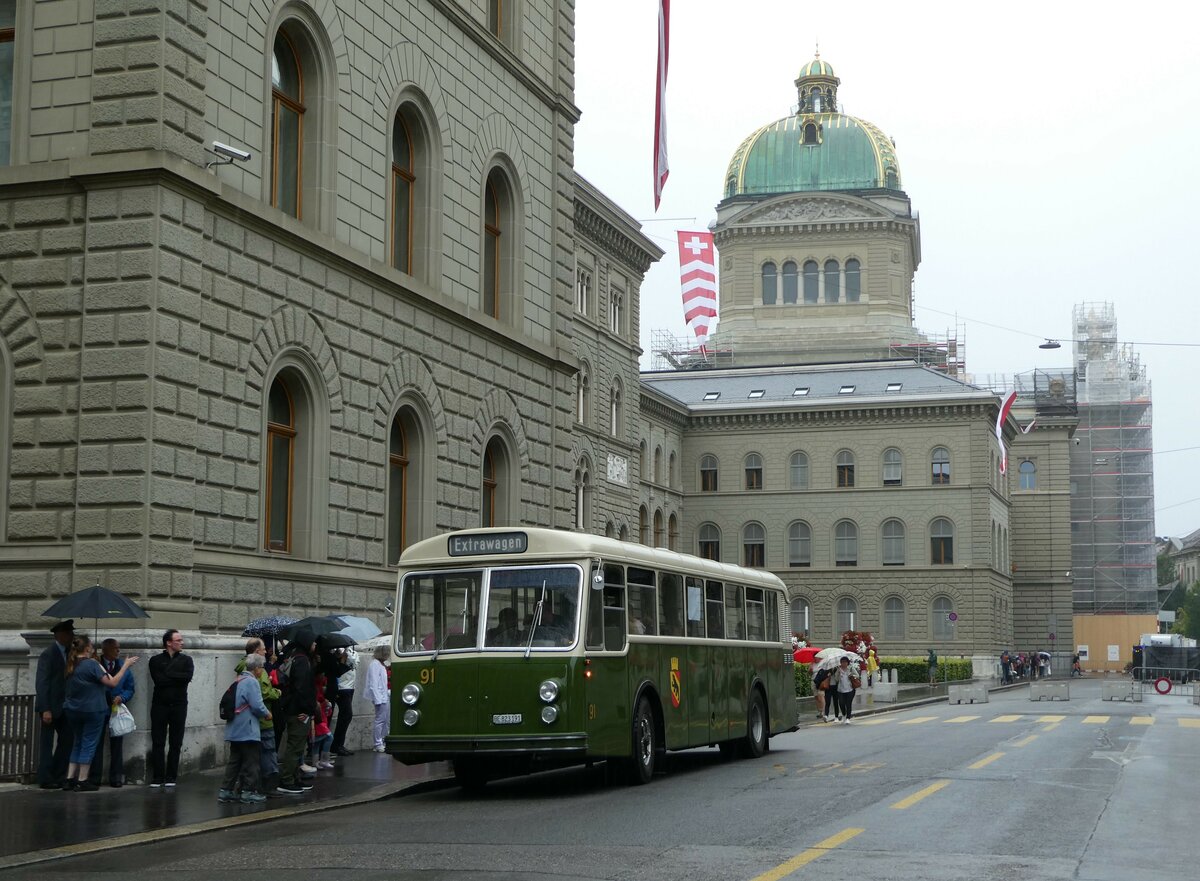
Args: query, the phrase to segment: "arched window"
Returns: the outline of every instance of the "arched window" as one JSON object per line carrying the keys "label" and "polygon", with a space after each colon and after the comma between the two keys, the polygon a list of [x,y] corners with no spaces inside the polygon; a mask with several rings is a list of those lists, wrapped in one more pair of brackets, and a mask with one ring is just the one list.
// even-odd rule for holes
{"label": "arched window", "polygon": [[842,450],[837,455],[835,460],[836,466],[836,487],[841,488],[851,488],[855,486],[855,459],[853,453],[847,450]]}
{"label": "arched window", "polygon": [[507,525],[512,522],[511,503],[512,458],[503,440],[497,436],[493,436],[486,445],[483,461],[482,486],[481,525],[487,527]]}
{"label": "arched window", "polygon": [[940,446],[934,448],[931,454],[931,479],[933,485],[950,485],[951,470],[949,450]]}
{"label": "arched window", "polygon": [[576,420],[581,425],[587,423],[590,409],[590,375],[586,365],[582,365],[576,376],[577,393],[576,398]]}
{"label": "arched window", "polygon": [[700,526],[698,532],[698,548],[697,555],[702,558],[713,560],[720,560],[720,530],[713,524],[707,523]]}
{"label": "arched window", "polygon": [[[818,138],[818,130],[816,124],[809,123],[804,126],[803,137],[803,143],[806,145],[815,145],[819,143]],[[819,96],[814,92],[814,107],[815,111],[819,111]]]}
{"label": "arched window", "polygon": [[894,448],[888,448],[883,455],[883,486],[898,486],[902,484],[902,456],[899,450]]}
{"label": "arched window", "polygon": [[900,597],[893,596],[887,598],[884,603],[883,614],[883,635],[885,639],[894,640],[903,640],[907,638],[906,631],[906,611],[904,602]]}
{"label": "arched window", "polygon": [[613,385],[611,393],[610,414],[610,435],[615,438],[620,436],[622,428],[623,413],[622,390],[619,382]]}
{"label": "arched window", "polygon": [[804,598],[794,598],[790,606],[790,624],[792,632],[807,637],[811,632],[811,606],[808,600]]}
{"label": "arched window", "polygon": [[744,463],[745,481],[745,488],[748,490],[761,490],[763,487],[763,468],[762,457],[756,453],[751,453],[746,456]]}
{"label": "arched window", "polygon": [[858,558],[858,533],[857,526],[852,521],[844,520],[837,523],[834,530],[835,544],[835,565],[839,567],[857,566]]}
{"label": "arched window", "polygon": [[861,295],[861,265],[859,260],[852,258],[846,261],[845,266],[846,300],[849,303],[856,303],[860,301]]}
{"label": "arched window", "polygon": [[701,457],[699,466],[700,470],[700,488],[701,492],[718,492],[718,463],[716,457],[710,454],[707,454]]}
{"label": "arched window", "polygon": [[623,291],[610,283],[609,300],[609,329],[612,333],[620,335],[624,330],[624,302],[625,296]]}
{"label": "arched window", "polygon": [[782,291],[784,304],[796,304],[798,296],[798,287],[797,266],[795,262],[788,261],[783,264],[782,275]]}
{"label": "arched window", "polygon": [[303,146],[305,139],[305,72],[293,38],[281,28],[274,39],[272,63],[272,167],[271,204],[285,213],[298,219],[302,217]]}
{"label": "arched window", "polygon": [[585,458],[580,461],[575,474],[575,528],[580,531],[588,531],[590,527],[592,496],[592,483],[590,462]]}
{"label": "arched window", "polygon": [[788,534],[788,567],[810,567],[812,558],[812,534],[810,525],[802,521],[796,521],[789,525]]}
{"label": "arched window", "polygon": [[905,564],[905,543],[906,537],[904,524],[899,519],[888,519],[881,525],[881,542],[882,546],[881,561],[884,566],[897,566]]}
{"label": "arched window", "polygon": [[992,551],[991,558],[993,568],[1000,569],[1001,560],[1000,549],[1000,529],[999,524],[993,521],[992,526]]}
{"label": "arched window", "polygon": [[806,304],[817,304],[819,296],[819,271],[818,264],[811,260],[804,263],[803,268],[803,299]]}
{"label": "arched window", "polygon": [[952,641],[955,637],[955,623],[950,617],[954,611],[953,602],[948,596],[938,596],[932,601],[931,610],[931,630],[932,638],[937,641]]}
{"label": "arched window", "polygon": [[669,453],[668,462],[667,485],[672,488],[677,486],[678,475],[677,474],[677,458],[675,452],[673,451]]}
{"label": "arched window", "polygon": [[756,523],[748,523],[743,528],[743,565],[749,567],[765,567],[765,531],[763,525]]}
{"label": "arched window", "polygon": [[662,484],[662,450],[661,446],[656,446],[654,453],[653,468],[653,479],[655,483]]}
{"label": "arched window", "polygon": [[501,168],[493,168],[487,178],[484,196],[484,215],[481,307],[485,313],[499,319],[505,312],[514,288],[513,281],[515,214],[515,202],[510,183]]}
{"label": "arched window", "polygon": [[644,505],[639,508],[639,527],[638,542],[644,545],[649,545],[650,534],[649,529],[649,514],[647,509]]}
{"label": "arched window", "polygon": [[585,316],[590,316],[592,311],[592,275],[590,269],[583,266],[577,266],[576,273],[576,311]]}
{"label": "arched window", "polygon": [[850,597],[844,597],[837,600],[835,619],[835,637],[840,637],[842,633],[852,630],[857,630],[857,602]]}
{"label": "arched window", "polygon": [[616,526],[611,520],[607,520],[605,527],[605,537],[615,539],[617,536],[617,531]]}
{"label": "arched window", "polygon": [[794,490],[805,490],[809,488],[809,461],[807,456],[804,452],[798,451],[791,455],[789,462],[790,488]]}
{"label": "arched window", "polygon": [[762,266],[761,275],[762,283],[761,288],[763,305],[774,305],[777,300],[777,272],[776,265],[772,262],[767,262]]}
{"label": "arched window", "polygon": [[676,514],[672,513],[668,519],[668,542],[667,547],[671,550],[678,551],[679,547],[679,538],[678,519]]}
{"label": "arched window", "polygon": [[654,528],[653,543],[654,547],[664,547],[664,520],[662,510],[655,510],[653,517],[653,530]]}
{"label": "arched window", "polygon": [[954,532],[952,523],[945,518],[937,518],[930,523],[931,559],[931,565],[951,565],[954,561],[953,547],[954,541]]}
{"label": "arched window", "polygon": [[1025,460],[1019,465],[1019,488],[1023,491],[1029,491],[1036,490],[1037,486],[1037,466],[1033,461]]}
{"label": "arched window", "polygon": [[440,213],[435,207],[439,200],[440,188],[438,135],[436,129],[427,122],[431,117],[420,95],[408,94],[403,97],[393,118],[391,186],[389,197],[391,202],[390,255],[392,267],[427,281],[432,277],[440,246]]}
{"label": "arched window", "polygon": [[519,12],[516,8],[519,0],[488,0],[488,14],[487,23],[488,31],[501,42],[514,51],[517,49],[518,23],[520,19]]}
{"label": "arched window", "polygon": [[387,490],[388,507],[387,518],[387,562],[392,565],[397,562],[401,553],[413,540],[414,534],[412,527],[419,516],[420,494],[418,470],[421,456],[421,434],[419,425],[411,408],[403,407],[393,418],[389,435]]}
{"label": "arched window", "polygon": [[626,525],[622,524],[620,527],[618,535],[619,540],[624,541],[628,541],[629,539],[628,529]]}
{"label": "arched window", "polygon": [[840,296],[840,274],[838,261],[830,259],[825,262],[824,267],[824,276],[825,298],[825,303],[835,303],[839,302]]}
{"label": "arched window", "polygon": [[403,114],[398,112],[393,123],[392,190],[392,265],[403,272],[412,273],[412,228],[416,182],[416,177],[413,138]]}
{"label": "arched window", "polygon": [[291,553],[293,498],[293,479],[295,475],[295,450],[297,435],[296,419],[290,390],[282,378],[277,377],[271,386],[268,402],[268,422],[266,518],[265,530],[267,550],[284,553]]}

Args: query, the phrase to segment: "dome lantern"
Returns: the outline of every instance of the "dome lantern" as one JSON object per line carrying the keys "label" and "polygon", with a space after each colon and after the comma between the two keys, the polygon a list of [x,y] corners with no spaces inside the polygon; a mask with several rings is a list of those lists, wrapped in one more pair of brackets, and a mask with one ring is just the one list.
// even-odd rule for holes
{"label": "dome lantern", "polygon": [[795,82],[798,99],[798,113],[837,113],[837,89],[840,81],[831,65],[821,59],[818,49],[813,60],[802,66]]}

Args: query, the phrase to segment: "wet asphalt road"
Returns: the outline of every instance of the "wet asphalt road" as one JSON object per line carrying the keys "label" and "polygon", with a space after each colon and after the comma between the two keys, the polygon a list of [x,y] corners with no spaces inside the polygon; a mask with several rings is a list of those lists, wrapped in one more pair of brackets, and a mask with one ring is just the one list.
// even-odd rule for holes
{"label": "wet asphalt road", "polygon": [[988,704],[955,706],[940,703],[862,719],[853,725],[812,725],[773,740],[771,751],[760,760],[724,761],[714,748],[671,755],[668,772],[642,788],[608,781],[603,765],[492,783],[477,796],[441,784],[424,787],[388,801],[46,864],[33,869],[39,878],[78,877],[220,881],[287,872],[402,881],[459,881],[465,879],[728,881],[732,879],[963,879],[1127,881],[1132,878],[1195,878],[1200,852],[1193,807],[1200,770],[1200,708],[1177,698],[1155,698],[1141,704],[1100,701],[1100,682],[1073,682],[1071,702],[1031,703],[1024,688],[994,695]]}

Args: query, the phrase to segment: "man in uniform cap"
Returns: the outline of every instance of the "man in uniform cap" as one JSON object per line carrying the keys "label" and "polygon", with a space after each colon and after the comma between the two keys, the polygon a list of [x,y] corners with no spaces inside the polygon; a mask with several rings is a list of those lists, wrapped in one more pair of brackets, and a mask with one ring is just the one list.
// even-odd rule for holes
{"label": "man in uniform cap", "polygon": [[65,676],[67,652],[74,636],[73,618],[55,624],[50,630],[56,641],[41,652],[36,669],[36,686],[35,711],[41,718],[41,737],[38,782],[42,789],[60,789],[65,778],[72,745],[72,735],[64,711],[66,680]]}

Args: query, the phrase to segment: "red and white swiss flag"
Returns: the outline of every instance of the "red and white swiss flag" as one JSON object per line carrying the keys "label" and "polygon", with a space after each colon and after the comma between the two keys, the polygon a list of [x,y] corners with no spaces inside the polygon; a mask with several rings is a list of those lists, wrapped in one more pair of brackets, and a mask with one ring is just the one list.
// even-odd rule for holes
{"label": "red and white swiss flag", "polygon": [[683,305],[686,322],[692,330],[700,347],[705,345],[710,327],[717,315],[717,289],[715,251],[713,237],[711,232],[677,231]]}
{"label": "red and white swiss flag", "polygon": [[656,80],[654,138],[654,203],[656,212],[660,204],[662,192],[669,173],[667,154],[666,107],[666,90],[669,52],[669,28],[670,6],[669,0],[660,0],[658,20],[658,46]]}
{"label": "red and white swiss flag", "polygon": [[1006,395],[1002,400],[995,427],[996,436],[1000,446],[1001,454],[999,470],[1004,475],[1007,471],[1007,452],[1003,439],[1003,425],[1017,397],[1017,392],[1014,390]]}

